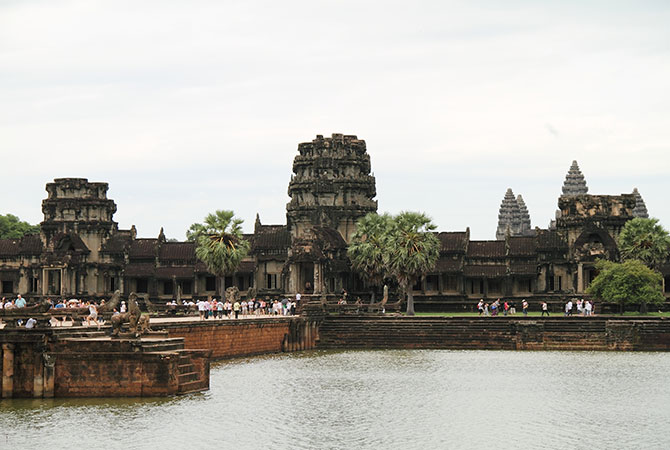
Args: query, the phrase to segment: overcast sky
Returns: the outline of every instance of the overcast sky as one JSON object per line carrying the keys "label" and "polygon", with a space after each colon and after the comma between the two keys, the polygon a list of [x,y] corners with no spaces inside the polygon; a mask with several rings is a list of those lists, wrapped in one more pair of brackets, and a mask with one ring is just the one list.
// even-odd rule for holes
{"label": "overcast sky", "polygon": [[109,196],[119,205],[115,219],[123,229],[135,224],[141,237],[155,237],[162,225],[168,237],[183,239],[187,227],[215,209],[233,209],[245,222],[245,231],[252,231],[256,211],[264,223],[285,223],[287,188],[298,143],[334,133],[354,134],[366,141],[376,179],[380,211],[420,210],[430,215],[441,231],[471,230],[473,239],[495,239],[498,209],[508,186],[525,198],[533,225],[545,228],[554,214],[563,181],[573,158],[579,162],[592,194],[621,194],[638,187],[651,214],[670,228],[670,210],[665,197],[670,190],[670,5],[664,1],[362,1],[311,1],[0,0],[0,213],[12,213],[33,223],[41,222],[45,183],[57,177],[81,177],[110,183]]}

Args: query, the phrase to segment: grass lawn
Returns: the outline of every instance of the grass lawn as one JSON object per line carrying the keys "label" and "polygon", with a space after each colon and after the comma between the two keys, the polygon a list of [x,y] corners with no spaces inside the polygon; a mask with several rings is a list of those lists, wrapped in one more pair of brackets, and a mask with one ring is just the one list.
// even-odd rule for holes
{"label": "grass lawn", "polygon": [[[480,315],[476,312],[432,312],[430,313],[416,313],[416,316],[452,317],[477,317]],[[670,317],[670,312],[649,312],[645,317]],[[626,312],[623,317],[640,317],[641,315],[636,312]],[[541,311],[533,311],[528,313],[528,317],[541,317]],[[552,312],[549,317],[563,317],[563,312]],[[521,312],[517,311],[517,314],[510,317],[524,317]],[[617,313],[608,313],[607,316],[621,316]],[[573,317],[581,317],[575,314],[574,313]],[[499,317],[504,317],[501,313]]]}

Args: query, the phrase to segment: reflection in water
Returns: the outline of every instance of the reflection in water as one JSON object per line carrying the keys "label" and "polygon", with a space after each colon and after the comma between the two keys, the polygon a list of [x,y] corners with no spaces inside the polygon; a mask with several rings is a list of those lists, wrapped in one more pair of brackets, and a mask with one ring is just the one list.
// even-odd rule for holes
{"label": "reflection in water", "polygon": [[73,399],[0,401],[0,449],[43,448],[135,449],[228,448],[364,449],[493,448],[537,449],[576,448],[670,448],[670,384],[666,382],[670,367],[670,354],[658,353],[444,351],[435,350],[405,351],[316,351],[237,360],[213,365],[210,392],[167,399]]}

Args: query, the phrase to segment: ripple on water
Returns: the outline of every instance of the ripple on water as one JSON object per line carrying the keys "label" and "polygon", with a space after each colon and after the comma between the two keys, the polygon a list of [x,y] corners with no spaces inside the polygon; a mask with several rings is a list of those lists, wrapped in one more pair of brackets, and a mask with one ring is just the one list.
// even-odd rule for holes
{"label": "ripple on water", "polygon": [[667,426],[670,421],[670,385],[665,381],[670,368],[670,354],[646,353],[546,352],[448,351],[417,350],[413,351],[317,351],[235,360],[212,365],[210,392],[168,399],[117,399],[3,400],[0,404],[0,448],[41,448],[136,449],[231,448],[359,449],[494,448],[535,449],[670,448]]}

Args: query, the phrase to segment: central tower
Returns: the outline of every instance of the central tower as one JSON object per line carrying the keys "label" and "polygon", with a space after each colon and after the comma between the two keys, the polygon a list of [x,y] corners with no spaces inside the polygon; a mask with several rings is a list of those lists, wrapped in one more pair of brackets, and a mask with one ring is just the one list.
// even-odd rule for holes
{"label": "central tower", "polygon": [[294,158],[292,177],[288,187],[288,194],[291,199],[287,206],[287,224],[293,238],[302,237],[306,231],[315,226],[336,229],[347,243],[355,229],[356,221],[368,213],[377,211],[375,178],[371,173],[370,158],[366,151],[366,142],[352,135],[333,134],[329,139],[319,135],[311,142],[298,144],[299,155]]}

